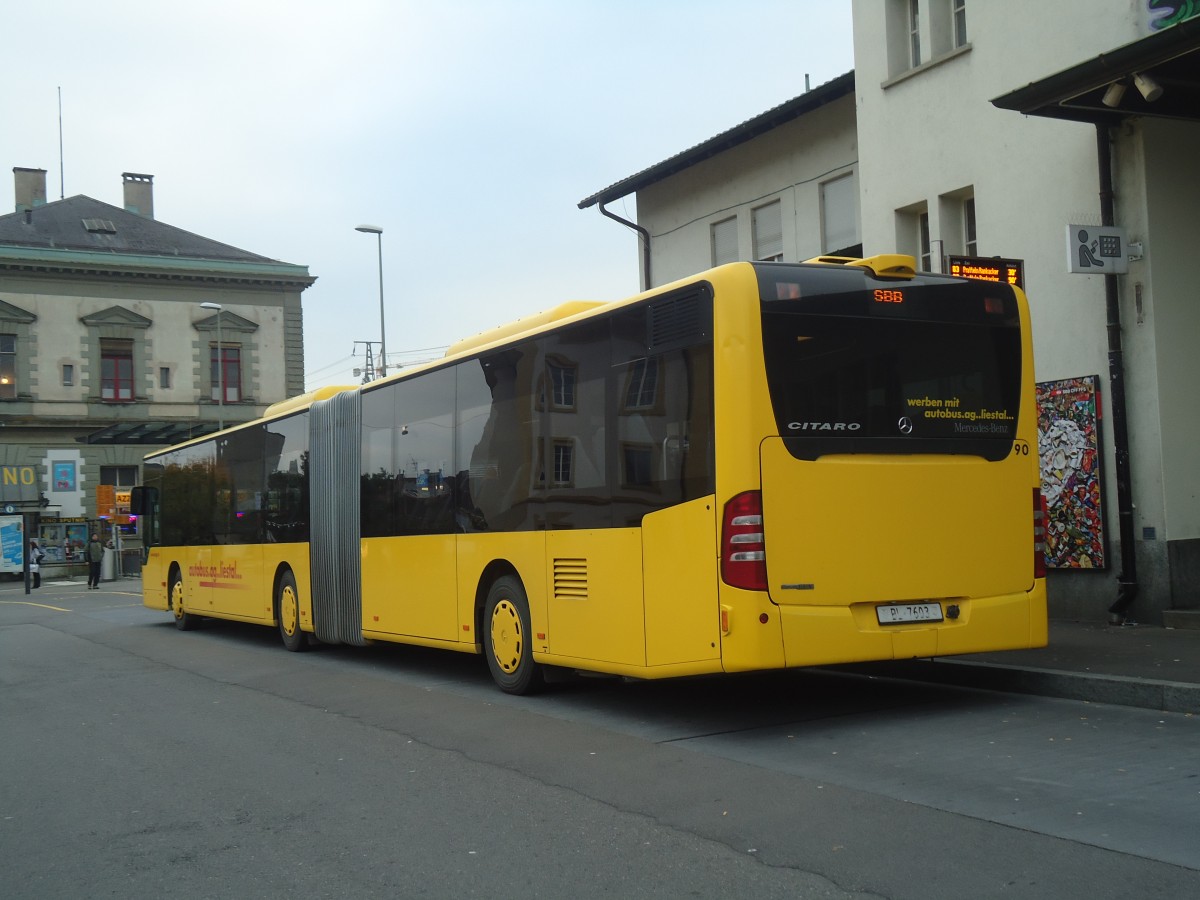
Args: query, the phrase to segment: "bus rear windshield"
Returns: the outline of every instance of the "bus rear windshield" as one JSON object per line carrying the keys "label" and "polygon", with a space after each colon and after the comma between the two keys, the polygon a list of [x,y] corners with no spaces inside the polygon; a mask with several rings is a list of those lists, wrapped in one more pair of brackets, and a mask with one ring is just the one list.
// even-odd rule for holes
{"label": "bus rear windshield", "polygon": [[794,457],[811,460],[826,454],[865,453],[907,453],[967,454],[997,461],[1010,454],[1020,412],[1021,345],[1019,318],[1011,289],[993,283],[924,279],[903,283],[903,291],[881,290],[854,273],[855,290],[827,292],[799,291],[787,299],[763,298],[763,326],[766,372],[777,426]]}

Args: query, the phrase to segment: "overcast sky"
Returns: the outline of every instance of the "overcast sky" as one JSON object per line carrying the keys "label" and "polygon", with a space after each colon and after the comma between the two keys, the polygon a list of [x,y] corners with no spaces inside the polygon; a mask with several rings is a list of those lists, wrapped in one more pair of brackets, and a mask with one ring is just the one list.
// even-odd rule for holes
{"label": "overcast sky", "polygon": [[[0,87],[0,164],[46,169],[48,200],[81,194],[122,206],[121,172],[152,174],[156,219],[199,235],[308,269],[319,281],[304,293],[306,386],[355,383],[355,341],[379,341],[380,321],[376,237],[353,230],[363,223],[381,226],[389,367],[438,356],[453,341],[570,299],[616,299],[637,292],[639,253],[635,233],[591,209],[578,210],[579,200],[804,92],[805,74],[816,86],[853,69],[850,0],[606,0],[208,0],[202,4],[164,0],[0,0],[7,63]],[[633,197],[609,209],[635,219]],[[5,200],[0,209],[12,212],[11,174]],[[59,88],[62,108],[62,155],[59,150]]]}

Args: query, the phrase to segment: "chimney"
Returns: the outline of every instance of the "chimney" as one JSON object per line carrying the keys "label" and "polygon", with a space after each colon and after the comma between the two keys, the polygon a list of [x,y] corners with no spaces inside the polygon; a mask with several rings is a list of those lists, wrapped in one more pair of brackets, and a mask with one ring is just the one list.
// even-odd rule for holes
{"label": "chimney", "polygon": [[124,188],[124,208],[128,211],[150,219],[154,219],[153,208],[153,175],[126,172],[122,173]]}
{"label": "chimney", "polygon": [[18,167],[13,168],[15,184],[15,212],[21,212],[46,204],[46,170]]}

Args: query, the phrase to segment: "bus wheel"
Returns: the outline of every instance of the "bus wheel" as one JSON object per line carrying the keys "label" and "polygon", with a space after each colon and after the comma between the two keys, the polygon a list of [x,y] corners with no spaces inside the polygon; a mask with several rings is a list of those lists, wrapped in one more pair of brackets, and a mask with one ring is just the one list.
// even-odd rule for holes
{"label": "bus wheel", "polygon": [[183,631],[192,630],[198,626],[200,617],[185,611],[183,604],[183,586],[181,574],[177,571],[171,575],[169,594],[169,600],[177,629]]}
{"label": "bus wheel", "polygon": [[544,684],[543,668],[533,661],[529,607],[527,597],[519,580],[511,576],[503,576],[494,583],[488,593],[484,613],[484,626],[488,641],[485,652],[493,679],[502,690],[511,694],[527,694],[539,690]]}
{"label": "bus wheel", "polygon": [[286,649],[293,652],[302,651],[308,649],[308,641],[300,626],[300,607],[297,589],[293,573],[287,570],[281,578],[275,599],[275,616],[283,643]]}

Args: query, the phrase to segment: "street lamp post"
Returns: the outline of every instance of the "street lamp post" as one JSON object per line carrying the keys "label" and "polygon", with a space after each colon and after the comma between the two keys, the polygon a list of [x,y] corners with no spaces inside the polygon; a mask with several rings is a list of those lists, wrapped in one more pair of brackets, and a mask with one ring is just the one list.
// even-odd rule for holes
{"label": "street lamp post", "polygon": [[218,382],[218,424],[219,430],[223,430],[223,410],[225,390],[224,385],[224,366],[221,331],[221,315],[223,308],[221,304],[209,301],[200,304],[201,308],[216,312],[217,328],[217,354]]}
{"label": "street lamp post", "polygon": [[386,377],[386,345],[384,311],[383,271],[382,266],[382,228],[378,226],[365,224],[356,226],[356,231],[377,235],[380,312],[381,334],[381,345],[379,367],[380,377]]}

